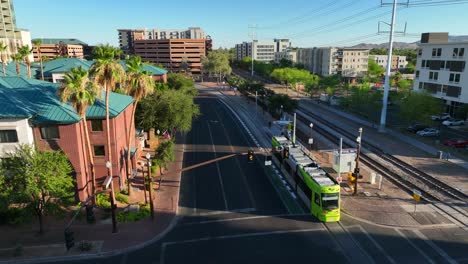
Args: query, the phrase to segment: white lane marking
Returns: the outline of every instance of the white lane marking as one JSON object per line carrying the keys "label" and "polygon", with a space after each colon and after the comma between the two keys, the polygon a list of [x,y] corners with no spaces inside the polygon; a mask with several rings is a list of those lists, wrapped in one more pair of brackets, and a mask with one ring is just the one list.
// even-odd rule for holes
{"label": "white lane marking", "polygon": [[279,214],[277,215],[273,215],[255,216],[251,216],[235,218],[221,219],[212,220],[208,220],[196,222],[192,222],[180,224],[179,226],[185,226],[198,225],[214,223],[229,222],[240,221],[256,219],[273,218],[283,217],[298,216],[312,216],[309,214]]}
{"label": "white lane marking", "polygon": [[260,236],[277,235],[281,234],[302,233],[309,232],[322,231],[326,231],[326,229],[322,227],[318,228],[303,229],[289,230],[281,230],[264,232],[246,233],[242,234],[230,235],[211,237],[206,237],[194,239],[178,241],[168,242],[163,243],[166,245],[174,245],[178,244],[195,243],[205,241],[215,240],[219,240],[235,238],[240,238],[249,237]]}
{"label": "white lane marking", "polygon": [[425,258],[428,263],[436,263],[428,256],[418,247],[402,232],[399,229],[395,228],[394,230],[402,237],[407,240],[408,243]]}
{"label": "white lane marking", "polygon": [[387,253],[381,245],[366,231],[363,227],[359,225],[359,228],[368,238],[381,252],[386,257],[388,261],[394,264],[398,263],[389,255]]}
{"label": "white lane marking", "polygon": [[160,261],[159,263],[162,264],[164,264],[165,256],[166,247],[166,243],[163,243],[161,248]]}
{"label": "white lane marking", "polygon": [[256,209],[254,208],[244,208],[242,209],[237,209],[226,211],[219,211],[219,210],[207,212],[197,214],[196,216],[210,216],[226,214],[233,213],[247,213],[256,211]]}
{"label": "white lane marking", "polygon": [[[329,232],[330,233],[332,238],[338,246],[349,261],[350,263],[350,257],[348,252],[344,247],[342,243],[340,243],[338,239],[336,234],[338,230],[340,227],[342,231],[348,235],[348,236],[354,243],[361,252],[362,253],[367,257],[368,263],[376,263],[373,259],[362,247],[355,239],[349,231],[339,222],[338,223],[338,228],[334,228],[334,230],[330,229],[332,227],[328,228]],[[321,224],[325,227],[325,222]]]}
{"label": "white lane marking", "polygon": [[418,230],[413,230],[414,233],[421,239],[425,242],[440,255],[448,262],[454,264],[458,262],[456,261],[450,257],[447,253],[440,248],[430,240],[421,232]]}
{"label": "white lane marking", "polygon": [[[215,162],[216,166],[220,183],[221,188],[222,192],[223,199],[226,211],[228,210],[228,206],[226,197],[225,192],[224,186],[221,175],[220,167],[218,162]],[[213,139],[211,129],[209,122],[207,122],[208,126],[208,129],[212,144],[212,146],[215,158],[217,158],[216,150]]]}

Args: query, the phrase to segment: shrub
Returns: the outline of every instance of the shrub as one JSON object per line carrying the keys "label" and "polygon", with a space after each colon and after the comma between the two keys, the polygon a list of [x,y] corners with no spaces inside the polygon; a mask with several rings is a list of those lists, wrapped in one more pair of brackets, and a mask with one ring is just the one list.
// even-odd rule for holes
{"label": "shrub", "polygon": [[128,202],[128,196],[124,195],[121,193],[116,193],[115,195],[115,199],[120,202],[128,204],[129,200]]}
{"label": "shrub", "polygon": [[140,210],[137,212],[118,212],[117,215],[117,221],[120,222],[134,222],[145,218],[149,216],[150,214],[150,210],[149,205],[140,204]]}
{"label": "shrub", "polygon": [[108,194],[105,194],[101,193],[96,195],[96,205],[101,208],[110,209],[111,207],[110,199]]}
{"label": "shrub", "polygon": [[93,248],[93,244],[90,242],[86,241],[82,241],[79,243],[79,247],[80,251],[84,252],[85,251],[89,251]]}

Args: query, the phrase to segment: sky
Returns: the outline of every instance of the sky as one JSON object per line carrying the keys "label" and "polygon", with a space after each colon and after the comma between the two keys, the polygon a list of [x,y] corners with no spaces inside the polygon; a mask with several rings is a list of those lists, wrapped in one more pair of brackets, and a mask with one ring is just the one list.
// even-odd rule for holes
{"label": "sky", "polygon": [[[221,1],[207,0],[203,1],[183,0],[174,1],[140,0],[13,0],[16,15],[17,27],[30,30],[32,38],[77,38],[91,45],[108,43],[118,47],[118,36],[117,29],[151,28],[170,29],[185,29],[189,27],[201,27],[213,40],[214,47],[229,48],[244,41],[250,41],[253,33],[258,41],[267,41],[277,38],[289,38],[293,47],[338,46],[347,46],[363,43],[382,43],[388,41],[388,33],[377,34],[379,26],[381,31],[390,31],[391,17],[392,5],[381,6],[381,0],[295,0],[279,1],[251,0]],[[413,42],[418,41],[422,32],[447,32],[451,35],[468,35],[468,0],[411,0],[409,8],[399,4],[396,14],[396,31],[404,31],[406,23],[406,37],[398,35],[394,41]],[[386,0],[384,4],[393,2]]]}

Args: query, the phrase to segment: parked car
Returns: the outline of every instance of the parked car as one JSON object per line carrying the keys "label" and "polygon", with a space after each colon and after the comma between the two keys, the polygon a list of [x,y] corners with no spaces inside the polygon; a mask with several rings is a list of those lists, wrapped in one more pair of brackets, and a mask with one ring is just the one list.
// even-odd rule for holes
{"label": "parked car", "polygon": [[443,113],[439,115],[433,115],[432,114],[431,119],[435,121],[438,120],[446,120],[451,118],[450,114],[448,113]]}
{"label": "parked car", "polygon": [[456,119],[448,119],[450,120],[446,120],[441,123],[444,125],[448,126],[452,126],[463,125],[464,124],[464,120]]}
{"label": "parked car", "polygon": [[421,130],[428,128],[428,126],[421,124],[418,123],[415,123],[411,124],[411,125],[407,127],[407,131],[415,133]]}
{"label": "parked car", "polygon": [[438,136],[440,133],[438,129],[434,128],[427,128],[422,130],[421,130],[417,132],[418,135],[423,136],[431,137],[432,136]]}
{"label": "parked car", "polygon": [[457,147],[461,148],[468,147],[468,140],[466,139],[451,139],[443,142],[444,145],[448,146]]}

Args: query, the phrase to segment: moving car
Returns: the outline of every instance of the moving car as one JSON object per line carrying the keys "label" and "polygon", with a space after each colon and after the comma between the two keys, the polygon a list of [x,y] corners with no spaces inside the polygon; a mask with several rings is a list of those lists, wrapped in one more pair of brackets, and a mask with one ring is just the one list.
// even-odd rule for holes
{"label": "moving car", "polygon": [[450,120],[446,120],[441,123],[444,125],[448,126],[452,126],[463,125],[464,124],[464,120],[456,119],[448,119]]}
{"label": "moving car", "polygon": [[431,137],[432,136],[438,136],[440,133],[438,129],[434,128],[427,128],[422,130],[421,130],[417,132],[418,135],[423,136]]}
{"label": "moving car", "polygon": [[448,113],[443,113],[439,115],[433,115],[432,114],[431,119],[435,121],[436,120],[446,120],[451,118],[450,114]]}
{"label": "moving car", "polygon": [[466,139],[451,139],[443,142],[443,144],[447,146],[458,147],[462,148],[464,147],[468,147],[468,140]]}
{"label": "moving car", "polygon": [[411,124],[411,125],[407,127],[407,131],[415,133],[421,130],[428,128],[428,126],[421,124],[418,123],[415,123]]}

